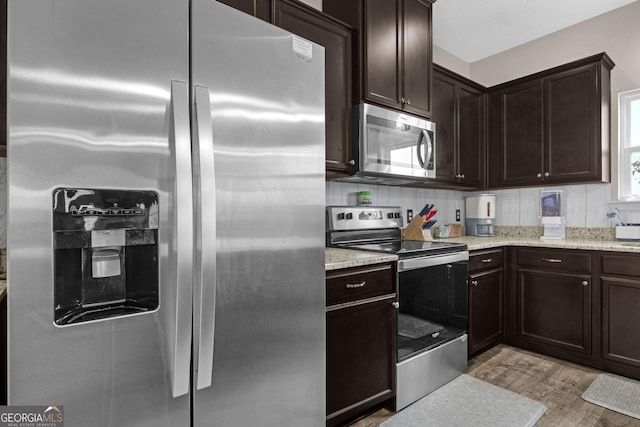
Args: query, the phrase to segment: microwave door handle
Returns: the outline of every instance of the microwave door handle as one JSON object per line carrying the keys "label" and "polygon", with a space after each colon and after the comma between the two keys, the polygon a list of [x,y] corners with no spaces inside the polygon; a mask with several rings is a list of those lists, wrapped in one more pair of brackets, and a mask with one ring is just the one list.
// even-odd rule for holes
{"label": "microwave door handle", "polygon": [[[417,153],[418,161],[420,165],[423,169],[426,169],[426,165],[431,157],[433,149],[427,131],[423,129],[421,130],[417,145]],[[421,155],[421,147],[426,145],[427,149],[427,153],[424,159]],[[425,144],[425,140],[429,141]]]}

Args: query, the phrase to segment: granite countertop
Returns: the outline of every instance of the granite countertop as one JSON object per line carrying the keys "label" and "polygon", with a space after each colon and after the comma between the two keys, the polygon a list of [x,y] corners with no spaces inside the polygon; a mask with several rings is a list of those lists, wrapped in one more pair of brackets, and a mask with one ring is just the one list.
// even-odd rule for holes
{"label": "granite countertop", "polygon": [[614,251],[636,253],[640,253],[640,242],[630,241],[605,240],[591,239],[577,239],[569,238],[562,240],[542,240],[538,237],[518,237],[510,236],[488,237],[464,236],[459,238],[437,239],[433,239],[442,241],[466,243],[470,250],[476,250],[507,246],[522,246],[589,250]]}
{"label": "granite countertop", "polygon": [[398,257],[394,255],[345,249],[333,248],[325,248],[325,271],[354,267],[381,263],[397,261]]}
{"label": "granite countertop", "polygon": [[[640,253],[640,242],[594,239],[587,239],[569,238],[562,240],[542,240],[538,237],[508,236],[486,237],[465,236],[457,238],[435,239],[433,240],[456,243],[465,243],[470,251],[509,246],[522,246],[550,248],[613,251],[633,253]],[[325,270],[330,270],[395,261],[399,258],[394,255],[335,248],[325,248]]]}

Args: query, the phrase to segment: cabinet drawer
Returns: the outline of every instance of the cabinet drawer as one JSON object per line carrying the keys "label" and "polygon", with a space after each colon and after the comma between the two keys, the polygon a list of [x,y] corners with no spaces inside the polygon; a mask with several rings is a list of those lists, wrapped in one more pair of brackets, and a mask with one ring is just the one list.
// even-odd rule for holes
{"label": "cabinet drawer", "polygon": [[363,268],[353,268],[333,271],[327,274],[327,279],[326,283],[327,289],[327,306],[344,303],[361,299],[382,295],[395,293],[395,278],[396,272],[394,264],[380,264]]}
{"label": "cabinet drawer", "polygon": [[504,260],[502,247],[501,249],[496,249],[472,251],[470,254],[468,268],[470,272],[492,269],[503,268],[503,260]]}
{"label": "cabinet drawer", "polygon": [[602,274],[604,274],[634,276],[640,276],[640,255],[630,254],[617,254],[607,253],[602,255]]}
{"label": "cabinet drawer", "polygon": [[517,261],[518,267],[532,267],[543,268],[546,270],[551,270],[567,272],[591,273],[591,254],[573,250],[528,249],[517,249]]}

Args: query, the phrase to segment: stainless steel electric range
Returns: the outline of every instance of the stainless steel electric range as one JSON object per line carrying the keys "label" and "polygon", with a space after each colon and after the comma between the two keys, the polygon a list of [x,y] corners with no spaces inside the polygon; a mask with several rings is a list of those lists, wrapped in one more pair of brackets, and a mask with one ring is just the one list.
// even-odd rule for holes
{"label": "stainless steel electric range", "polygon": [[327,246],[394,254],[398,255],[397,323],[396,384],[396,410],[400,410],[467,371],[467,338],[468,316],[467,277],[468,252],[465,244],[442,241],[415,241],[402,239],[402,209],[398,207],[374,207],[330,206],[326,208],[327,226]]}

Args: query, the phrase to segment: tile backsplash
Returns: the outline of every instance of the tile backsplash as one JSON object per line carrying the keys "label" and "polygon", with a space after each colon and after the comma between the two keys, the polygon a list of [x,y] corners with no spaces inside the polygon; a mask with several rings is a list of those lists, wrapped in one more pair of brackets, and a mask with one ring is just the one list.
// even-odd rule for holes
{"label": "tile backsplash", "polygon": [[[610,228],[616,224],[605,215],[610,211],[611,184],[590,184],[556,187],[545,187],[510,189],[483,191],[487,193],[496,194],[496,226],[539,226],[540,206],[540,190],[564,190],[565,219],[567,227],[582,228]],[[438,190],[358,184],[331,181],[326,183],[326,205],[357,205],[359,191],[369,190],[373,192],[373,205],[384,205],[401,206],[404,211],[412,208],[415,215],[426,202],[434,203],[438,210],[437,219],[440,224],[455,223],[455,209],[461,209],[461,223],[465,221],[465,196],[483,192],[466,192],[450,190]],[[640,222],[640,211],[624,211],[624,219],[629,222]]]}

